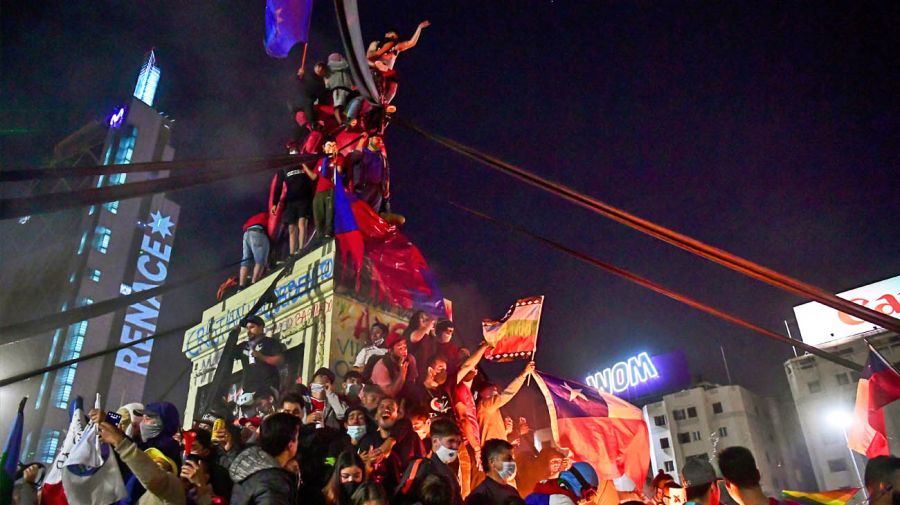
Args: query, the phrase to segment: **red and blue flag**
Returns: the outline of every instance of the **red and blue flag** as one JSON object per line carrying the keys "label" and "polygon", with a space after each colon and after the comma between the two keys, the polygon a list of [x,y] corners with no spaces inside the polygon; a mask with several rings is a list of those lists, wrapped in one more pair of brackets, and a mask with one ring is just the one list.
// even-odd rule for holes
{"label": "red and blue flag", "polygon": [[544,395],[549,411],[553,438],[560,447],[572,450],[575,461],[584,461],[592,465],[602,478],[613,479],[626,475],[634,482],[644,482],[649,464],[650,454],[648,429],[640,409],[614,396],[574,381],[559,378],[540,372],[533,374],[536,383]]}
{"label": "red and blue flag", "polygon": [[857,394],[854,412],[854,421],[847,435],[849,448],[870,458],[890,455],[886,434],[885,420],[883,407],[900,398],[900,374],[869,344],[869,356],[857,387]]}
{"label": "red and blue flag", "polygon": [[299,43],[308,41],[309,30],[312,10],[312,0],[267,0],[265,21],[266,25],[265,48],[268,55],[277,58],[286,58],[293,46]]}

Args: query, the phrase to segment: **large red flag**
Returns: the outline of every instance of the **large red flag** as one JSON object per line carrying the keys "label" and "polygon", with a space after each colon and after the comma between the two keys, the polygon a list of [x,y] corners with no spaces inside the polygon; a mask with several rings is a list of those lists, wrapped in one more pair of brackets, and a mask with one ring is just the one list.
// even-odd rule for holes
{"label": "large red flag", "polygon": [[545,396],[549,410],[553,437],[559,446],[571,449],[576,460],[589,462],[602,478],[614,479],[626,474],[634,483],[643,483],[649,466],[650,454],[648,429],[640,409],[616,397],[579,383],[558,378],[539,372],[534,372],[535,381]]}
{"label": "large red flag", "polygon": [[883,407],[900,398],[900,375],[870,344],[867,362],[858,384],[855,411],[855,420],[848,433],[848,446],[853,450],[865,455],[869,458],[884,455],[890,455],[886,434],[885,420]]}

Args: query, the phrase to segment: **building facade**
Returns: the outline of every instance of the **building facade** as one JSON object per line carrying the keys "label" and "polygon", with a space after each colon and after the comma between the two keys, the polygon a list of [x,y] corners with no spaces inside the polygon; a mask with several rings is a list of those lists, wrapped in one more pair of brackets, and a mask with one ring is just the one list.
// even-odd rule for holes
{"label": "building facade", "polygon": [[[54,286],[52,293],[35,294],[53,313],[159,286],[166,280],[180,208],[162,194],[104,203],[68,212],[67,228],[40,239],[51,243],[63,234],[67,248],[47,257],[46,263],[54,266],[54,274],[46,280]],[[15,409],[5,408],[23,396],[29,396],[23,459],[50,462],[55,455],[69,421],[68,406],[75,396],[81,395],[89,408],[98,392],[105,408],[116,408],[122,403],[142,398],[152,347],[152,340],[114,354],[74,364],[4,388],[0,393],[1,411],[11,415]],[[57,151],[72,150],[82,163],[109,165],[172,160],[175,152],[170,143],[173,121],[152,108],[160,73],[152,50],[140,70],[133,95],[127,103],[113,111],[105,122],[88,125],[92,146],[57,145]],[[17,362],[6,369],[33,370],[154,334],[161,303],[159,296],[121,310],[55,330],[48,335],[30,337],[4,347],[4,354]],[[108,174],[85,178],[77,183],[78,188],[95,188],[150,180],[167,176],[165,171]],[[105,129],[102,147],[94,142]],[[40,241],[33,237],[36,251],[41,249]],[[0,418],[0,425],[7,425],[7,419]],[[28,220],[19,226],[28,227]]]}
{"label": "building facade", "polygon": [[[743,446],[751,450],[755,457],[762,477],[761,485],[767,494],[776,495],[783,489],[797,489],[803,482],[802,461],[793,461],[787,440],[776,436],[790,430],[782,415],[773,415],[773,409],[779,409],[777,402],[759,397],[745,388],[734,385],[725,386],[703,383],[695,387],[663,396],[661,400],[643,406],[644,416],[649,428],[653,474],[661,470],[680,480],[680,473],[687,460],[698,458],[714,462],[716,453],[731,446]],[[798,468],[788,470],[788,464],[797,464]]]}

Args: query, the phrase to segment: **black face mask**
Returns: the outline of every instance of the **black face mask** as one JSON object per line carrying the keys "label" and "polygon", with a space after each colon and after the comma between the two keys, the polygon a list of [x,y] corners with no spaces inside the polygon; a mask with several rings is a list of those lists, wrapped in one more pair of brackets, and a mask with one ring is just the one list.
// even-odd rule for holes
{"label": "black face mask", "polygon": [[350,498],[358,488],[360,485],[360,483],[354,482],[348,482],[344,483],[341,483],[341,486],[346,496],[346,497]]}

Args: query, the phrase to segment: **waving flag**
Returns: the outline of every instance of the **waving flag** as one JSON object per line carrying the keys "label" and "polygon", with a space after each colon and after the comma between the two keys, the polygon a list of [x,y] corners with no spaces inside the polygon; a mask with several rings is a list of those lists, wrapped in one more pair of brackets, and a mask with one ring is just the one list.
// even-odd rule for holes
{"label": "waving flag", "polygon": [[16,417],[11,430],[8,436],[6,444],[0,460],[0,503],[12,503],[13,486],[20,456],[24,419],[24,408],[27,400],[27,396],[21,400]]}
{"label": "waving flag", "polygon": [[844,505],[861,489],[857,487],[850,487],[833,490],[816,492],[806,492],[787,490],[782,490],[782,496],[791,501],[806,505]]}
{"label": "waving flag", "polygon": [[82,397],[77,396],[70,406],[70,424],[63,444],[44,480],[41,490],[41,505],[66,505],[68,502],[65,495],[62,483],[62,475],[68,456],[82,435],[85,426]]}
{"label": "waving flag", "polygon": [[858,383],[855,410],[855,420],[848,433],[848,445],[850,449],[865,455],[869,458],[882,455],[890,455],[886,434],[885,420],[883,407],[888,404],[900,398],[900,374],[869,344],[869,356],[864,370]]}
{"label": "waving flag", "polygon": [[483,334],[485,341],[494,346],[483,355],[486,359],[501,362],[512,361],[518,359],[531,359],[537,346],[537,338],[544,296],[519,299],[511,306],[504,317],[499,320],[490,320],[486,319],[482,321]]}
{"label": "waving flag", "polygon": [[355,219],[350,200],[343,185],[341,174],[335,169],[334,212],[334,219],[333,223],[335,236],[343,260],[346,265],[348,259],[358,277],[362,267],[365,250],[363,236]]}
{"label": "waving flag", "polygon": [[89,505],[114,503],[128,496],[125,484],[112,450],[108,445],[100,443],[96,425],[91,424],[85,431],[81,439],[77,442],[66,460],[65,468],[62,473],[62,482],[66,498],[70,505]]}
{"label": "waving flag", "polygon": [[278,58],[286,58],[294,45],[308,40],[312,8],[312,0],[266,0],[266,15],[265,19],[266,25],[265,48],[268,55]]}
{"label": "waving flag", "polygon": [[539,372],[534,372],[535,381],[545,397],[549,412],[553,438],[560,447],[572,449],[575,460],[589,462],[602,478],[614,479],[626,474],[634,483],[644,483],[650,458],[649,434],[640,409],[616,397],[579,383],[558,378]]}

